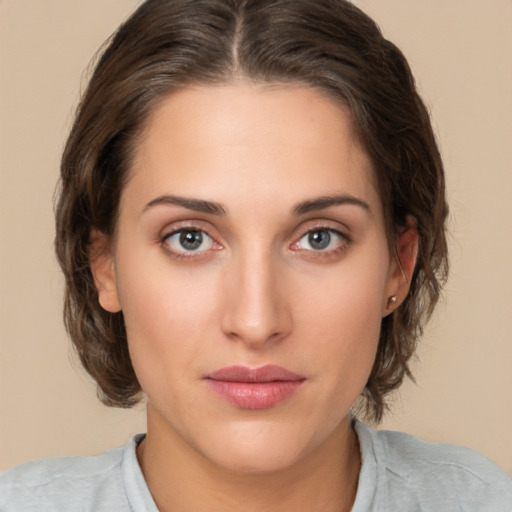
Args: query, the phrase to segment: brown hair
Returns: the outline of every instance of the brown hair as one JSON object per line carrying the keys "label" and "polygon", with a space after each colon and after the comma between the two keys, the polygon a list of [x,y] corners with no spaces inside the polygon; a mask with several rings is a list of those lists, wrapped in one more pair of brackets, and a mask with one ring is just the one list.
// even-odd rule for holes
{"label": "brown hair", "polygon": [[88,247],[92,227],[111,237],[115,232],[120,197],[140,131],[157,102],[176,89],[195,83],[224,83],[239,79],[262,83],[295,83],[312,87],[348,106],[359,138],[371,158],[384,209],[390,247],[394,246],[397,231],[409,215],[415,218],[419,235],[419,254],[408,297],[398,309],[383,319],[377,357],[362,396],[367,418],[380,421],[386,406],[385,396],[400,385],[405,375],[411,376],[408,364],[424,325],[436,303],[448,269],[445,224],[447,213],[443,167],[427,111],[417,92],[411,72],[402,52],[383,37],[375,22],[346,0],[148,0],[122,25],[104,49],[82,100],[62,157],[60,188],[56,206],[56,253],[66,279],[65,324],[85,369],[98,383],[100,399],[108,405],[130,407],[139,399],[140,387],[130,361],[122,312],[111,315],[100,307],[89,264]]}

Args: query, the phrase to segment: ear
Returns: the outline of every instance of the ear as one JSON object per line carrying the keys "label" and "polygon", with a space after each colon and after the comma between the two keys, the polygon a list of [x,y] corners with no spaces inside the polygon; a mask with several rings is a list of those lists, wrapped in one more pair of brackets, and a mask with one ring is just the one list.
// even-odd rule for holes
{"label": "ear", "polygon": [[383,316],[387,315],[397,308],[405,299],[408,294],[413,273],[415,268],[418,252],[418,243],[419,243],[416,220],[412,216],[408,216],[406,225],[399,230],[395,251],[392,257],[386,290],[386,296],[384,297]]}
{"label": "ear", "polygon": [[118,296],[116,275],[110,240],[105,234],[97,230],[93,229],[90,236],[90,242],[88,250],[90,267],[98,294],[99,303],[104,310],[113,313],[119,312],[121,308]]}

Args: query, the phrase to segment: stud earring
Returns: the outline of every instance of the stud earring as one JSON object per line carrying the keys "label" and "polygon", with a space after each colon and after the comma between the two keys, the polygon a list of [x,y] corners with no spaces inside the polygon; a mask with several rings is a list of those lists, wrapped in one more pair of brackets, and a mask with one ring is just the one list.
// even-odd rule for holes
{"label": "stud earring", "polygon": [[396,303],[397,299],[398,298],[394,295],[389,297],[389,302],[392,304]]}

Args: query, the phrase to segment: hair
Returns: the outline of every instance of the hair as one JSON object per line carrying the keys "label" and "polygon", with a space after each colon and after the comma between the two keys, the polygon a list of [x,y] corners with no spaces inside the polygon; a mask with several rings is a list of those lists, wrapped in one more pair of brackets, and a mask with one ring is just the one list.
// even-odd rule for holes
{"label": "hair", "polygon": [[140,133],[157,103],[174,91],[192,84],[221,84],[242,81],[265,84],[292,84],[312,88],[348,107],[356,135],[372,161],[375,179],[381,197],[390,250],[395,246],[397,234],[410,215],[415,219],[419,238],[419,252],[408,295],[399,308],[383,319],[376,359],[362,396],[359,412],[369,420],[380,421],[387,406],[387,395],[401,384],[406,375],[412,378],[409,363],[425,325],[438,299],[448,271],[445,225],[447,214],[443,166],[427,110],[416,89],[413,75],[401,50],[384,38],[376,23],[347,0],[147,0],[125,21],[106,45],[83,96],[62,157],[60,185],[56,202],[56,253],[66,281],[64,322],[83,366],[98,384],[98,396],[108,406],[131,407],[141,398],[141,389],[130,360],[122,312],[110,313],[101,308],[90,267],[89,250],[91,230],[98,230],[108,237],[115,236],[120,198]]}

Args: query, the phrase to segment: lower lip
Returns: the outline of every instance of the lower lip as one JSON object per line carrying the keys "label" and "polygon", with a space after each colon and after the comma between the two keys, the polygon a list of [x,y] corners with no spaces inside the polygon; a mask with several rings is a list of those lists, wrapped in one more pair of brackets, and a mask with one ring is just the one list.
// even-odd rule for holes
{"label": "lower lip", "polygon": [[271,408],[283,402],[293,396],[303,384],[304,380],[288,381],[278,381],[255,383],[236,382],[207,379],[207,384],[211,390],[227,402],[236,407],[244,409],[257,410]]}

